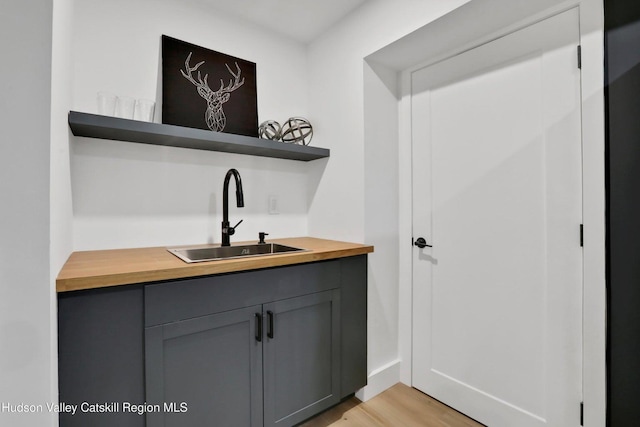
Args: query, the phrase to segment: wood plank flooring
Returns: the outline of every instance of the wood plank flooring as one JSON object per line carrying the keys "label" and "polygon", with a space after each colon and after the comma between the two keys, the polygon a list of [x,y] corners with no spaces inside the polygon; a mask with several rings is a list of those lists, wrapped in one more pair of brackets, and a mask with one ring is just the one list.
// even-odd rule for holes
{"label": "wood plank flooring", "polygon": [[417,390],[400,383],[364,403],[356,398],[351,398],[300,425],[300,427],[381,427],[483,427],[483,425],[471,419]]}

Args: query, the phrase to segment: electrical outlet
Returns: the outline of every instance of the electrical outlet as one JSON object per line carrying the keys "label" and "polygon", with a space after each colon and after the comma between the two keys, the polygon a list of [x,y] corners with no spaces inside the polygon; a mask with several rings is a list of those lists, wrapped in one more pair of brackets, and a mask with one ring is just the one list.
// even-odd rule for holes
{"label": "electrical outlet", "polygon": [[268,213],[272,215],[275,214],[279,214],[278,200],[278,196],[276,195],[269,195],[268,200]]}

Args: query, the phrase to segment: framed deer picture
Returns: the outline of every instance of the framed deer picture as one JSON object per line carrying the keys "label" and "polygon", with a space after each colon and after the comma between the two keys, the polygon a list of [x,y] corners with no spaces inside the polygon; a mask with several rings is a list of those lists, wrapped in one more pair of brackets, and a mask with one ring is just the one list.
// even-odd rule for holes
{"label": "framed deer picture", "polygon": [[245,60],[211,50],[164,35],[162,35],[162,123],[249,136],[258,136],[256,64]]}

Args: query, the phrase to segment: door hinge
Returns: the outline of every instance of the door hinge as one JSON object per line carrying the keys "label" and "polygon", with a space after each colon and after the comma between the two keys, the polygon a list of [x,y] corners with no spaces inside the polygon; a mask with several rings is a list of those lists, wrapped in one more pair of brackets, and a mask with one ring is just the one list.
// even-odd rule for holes
{"label": "door hinge", "polygon": [[577,61],[578,67],[578,69],[581,69],[582,67],[582,58],[581,45],[578,45],[577,48],[577,57],[578,63]]}
{"label": "door hinge", "polygon": [[583,224],[580,224],[580,246],[583,247],[584,247],[584,228]]}
{"label": "door hinge", "polygon": [[582,401],[580,404],[580,425],[583,426],[584,424],[584,405]]}

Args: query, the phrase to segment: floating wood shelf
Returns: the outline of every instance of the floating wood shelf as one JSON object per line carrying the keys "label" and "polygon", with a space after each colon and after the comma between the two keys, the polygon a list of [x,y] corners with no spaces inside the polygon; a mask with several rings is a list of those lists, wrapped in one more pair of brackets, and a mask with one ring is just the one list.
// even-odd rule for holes
{"label": "floating wood shelf", "polygon": [[79,112],[69,111],[69,123],[72,133],[76,136],[168,146],[269,157],[305,161],[323,158],[330,156],[330,150],[316,147],[290,144],[252,137],[163,124],[145,122]]}

